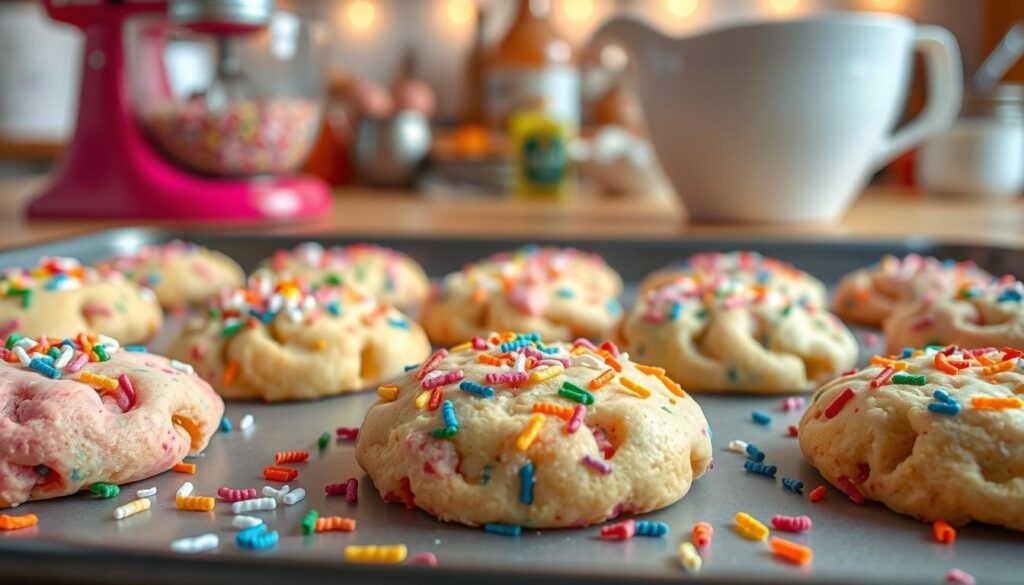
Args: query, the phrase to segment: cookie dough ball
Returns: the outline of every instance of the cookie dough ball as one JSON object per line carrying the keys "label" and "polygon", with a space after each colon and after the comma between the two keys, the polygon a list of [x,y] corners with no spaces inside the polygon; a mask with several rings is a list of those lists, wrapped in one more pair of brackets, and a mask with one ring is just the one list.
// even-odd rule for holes
{"label": "cookie dough ball", "polygon": [[454,345],[475,336],[486,336],[489,332],[509,330],[537,332],[546,339],[566,341],[581,337],[601,339],[610,337],[621,315],[621,307],[617,299],[622,289],[622,279],[598,256],[573,249],[529,246],[510,253],[499,254],[477,263],[468,265],[461,271],[447,275],[424,309],[421,320],[433,343]]}
{"label": "cookie dough ball", "polygon": [[986,287],[963,288],[953,295],[923,299],[898,307],[884,323],[883,329],[889,353],[898,353],[905,348],[920,348],[925,346],[954,344],[964,347],[1024,347],[1024,284],[1010,278]]}
{"label": "cookie dough ball", "polygon": [[890,255],[882,258],[876,265],[858,270],[843,277],[837,287],[833,306],[836,313],[846,321],[873,327],[880,327],[882,323],[899,305],[916,301],[931,295],[942,296],[951,294],[963,286],[984,286],[992,280],[992,276],[972,262],[943,261],[936,258],[911,254],[901,259]]}
{"label": "cookie dough ball", "polygon": [[582,527],[626,513],[635,514],[660,509],[681,499],[711,463],[712,453],[707,422],[699,405],[659,369],[632,363],[626,354],[593,349],[589,344],[542,344],[537,337],[506,334],[439,352],[391,386],[380,388],[381,399],[370,408],[360,430],[355,456],[384,499],[418,507],[442,520],[474,525],[501,523],[535,528]]}
{"label": "cookie dough ball", "polygon": [[395,250],[371,244],[358,244],[326,248],[312,241],[297,246],[292,250],[278,250],[272,257],[261,262],[261,266],[269,269],[284,279],[301,278],[312,284],[344,285],[357,286],[373,294],[381,301],[408,312],[420,308],[429,293],[429,280],[422,267],[410,257]]}
{"label": "cookie dough ball", "polygon": [[169,309],[201,304],[225,288],[238,288],[244,286],[245,274],[236,262],[224,254],[190,242],[175,240],[163,245],[144,246],[137,254],[115,257],[101,264],[122,272],[126,277],[142,286],[152,289],[162,307]]}
{"label": "cookie dough ball", "polygon": [[376,300],[371,294],[349,287],[320,287],[314,293],[295,281],[279,281],[269,273],[259,272],[250,278],[250,288],[224,292],[210,304],[207,315],[191,319],[169,351],[170,356],[190,364],[226,398],[274,401],[317,398],[370,388],[401,375],[406,365],[417,363],[429,354],[430,345],[422,329],[401,312]]}
{"label": "cookie dough ball", "polygon": [[684,262],[661,269],[647,276],[641,284],[641,292],[662,286],[682,277],[687,277],[709,286],[727,280],[740,282],[751,286],[755,285],[776,291],[806,306],[817,308],[827,305],[827,292],[823,283],[809,274],[775,258],[767,257],[753,251],[736,251],[728,253],[712,252],[694,254]]}
{"label": "cookie dough ball", "polygon": [[143,343],[155,335],[162,322],[162,313],[151,290],[135,284],[118,271],[109,268],[95,269],[83,266],[76,260],[69,258],[44,257],[36,267],[25,269],[10,269],[0,274],[0,330],[6,333],[17,331],[26,336],[52,335],[58,337],[72,336],[81,331],[107,335],[127,344]]}
{"label": "cookie dough ball", "polygon": [[[921,352],[897,362],[876,358],[870,367],[826,384],[815,394],[812,406],[805,412],[799,427],[799,442],[806,459],[819,470],[824,478],[857,501],[863,498],[879,501],[894,511],[926,521],[943,520],[956,524],[978,521],[1024,531],[1024,393],[1024,373],[1018,368],[1019,350],[971,351],[948,347],[938,355],[933,351]],[[902,369],[887,382],[871,387],[890,364]]]}
{"label": "cookie dough ball", "polygon": [[[210,386],[186,367],[150,353],[121,350],[114,340],[83,335],[64,340],[63,334],[42,345],[26,337],[11,344],[40,360],[31,367],[24,366],[11,350],[0,349],[0,413],[0,508],[17,505],[24,502],[73,494],[97,482],[120,484],[141,480],[165,472],[187,456],[201,452],[218,427],[225,405]],[[83,344],[102,347],[109,360],[89,362]],[[58,349],[56,361],[44,358],[50,346]],[[47,368],[37,368],[45,360]]]}
{"label": "cookie dough ball", "polygon": [[691,391],[774,393],[808,391],[856,364],[858,348],[852,333],[833,315],[817,307],[805,306],[778,292],[731,279],[710,285],[692,276],[680,276],[669,284],[644,292],[623,324],[622,337],[629,352],[637,359],[664,367],[669,374]]}

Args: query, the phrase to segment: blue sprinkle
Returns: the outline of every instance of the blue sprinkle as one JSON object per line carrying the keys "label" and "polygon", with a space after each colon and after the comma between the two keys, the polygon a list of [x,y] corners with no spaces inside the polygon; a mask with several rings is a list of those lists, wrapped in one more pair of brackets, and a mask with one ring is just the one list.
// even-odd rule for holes
{"label": "blue sprinkle", "polygon": [[72,348],[77,349],[78,347],[77,343],[73,340],[69,339],[64,339],[61,343],[60,345],[63,346],[71,347]]}
{"label": "blue sprinkle", "polygon": [[389,318],[388,323],[390,326],[402,329],[409,329],[410,326],[407,320],[393,318]]}
{"label": "blue sprinkle", "polygon": [[757,423],[763,425],[770,425],[772,421],[772,417],[759,411],[752,411],[752,420]]}
{"label": "blue sprinkle", "polygon": [[50,470],[46,465],[40,464],[35,467],[35,470],[37,474],[45,476],[46,475],[50,472]]}
{"label": "blue sprinkle", "polygon": [[666,523],[649,521],[637,521],[635,524],[635,534],[642,536],[661,537],[666,536],[669,532],[669,527]]}
{"label": "blue sprinkle", "polygon": [[744,468],[750,472],[768,477],[774,478],[777,471],[777,467],[773,465],[766,465],[749,460],[744,462]]}
{"label": "blue sprinkle", "polygon": [[445,427],[454,428],[459,428],[459,423],[454,412],[454,404],[449,400],[445,400],[442,404],[442,417]]}
{"label": "blue sprinkle", "polygon": [[341,311],[339,303],[337,301],[333,301],[327,305],[327,308],[330,313],[335,316],[341,316]]}
{"label": "blue sprinkle", "polygon": [[1020,292],[1013,290],[1006,290],[998,296],[996,300],[1001,303],[1011,301],[1016,302],[1020,302],[1022,299],[1022,295]]}
{"label": "blue sprinkle", "polygon": [[485,398],[491,398],[495,393],[495,389],[492,387],[483,385],[472,381],[465,380],[460,383],[460,388],[461,390],[475,394]]}
{"label": "blue sprinkle", "polygon": [[77,469],[72,469],[71,476],[71,480],[76,481],[81,480],[83,476],[79,470]]}
{"label": "blue sprinkle", "polygon": [[259,550],[271,548],[277,545],[279,536],[277,531],[267,532],[267,527],[265,523],[240,531],[236,537],[236,543],[239,547],[254,550]]}
{"label": "blue sprinkle", "polygon": [[149,286],[151,287],[155,286],[159,284],[161,280],[161,275],[155,272],[149,274],[146,279]]}
{"label": "blue sprinkle", "polygon": [[480,485],[487,485],[491,478],[491,474],[492,468],[490,465],[486,465],[481,469],[480,480]]}
{"label": "blue sprinkle", "polygon": [[738,382],[739,376],[738,370],[734,367],[729,367],[727,373],[730,383],[734,383]]}
{"label": "blue sprinkle", "polygon": [[680,316],[683,309],[683,303],[676,300],[673,304],[671,308],[669,317],[671,321],[675,321],[679,319]]}
{"label": "blue sprinkle", "polygon": [[232,432],[233,428],[232,424],[229,419],[225,416],[223,416],[220,422],[220,430],[225,433],[229,433]]}
{"label": "blue sprinkle", "polygon": [[484,525],[484,530],[488,533],[519,537],[522,530],[521,526],[498,523],[488,523]]}
{"label": "blue sprinkle", "polygon": [[131,345],[127,346],[124,346],[124,350],[128,352],[146,352],[147,350],[146,346],[136,345]]}
{"label": "blue sprinkle", "polygon": [[531,342],[525,339],[516,339],[516,340],[503,343],[498,347],[501,352],[510,352],[518,350],[531,344]]}
{"label": "blue sprinkle", "polygon": [[[56,379],[60,377],[60,371],[55,368],[43,358],[34,358],[29,362],[29,367],[33,370],[52,379]],[[47,357],[52,363],[52,358]]]}
{"label": "blue sprinkle", "polygon": [[419,367],[421,365],[419,364],[412,364],[410,365],[405,365],[404,367],[404,371],[407,372],[411,371]]}
{"label": "blue sprinkle", "polygon": [[45,290],[52,291],[57,289],[61,282],[65,281],[68,277],[63,274],[58,274],[51,278],[45,286]]}
{"label": "blue sprinkle", "polygon": [[782,483],[785,488],[791,491],[799,494],[802,490],[804,485],[802,481],[793,478],[783,477],[782,479]]}
{"label": "blue sprinkle", "polygon": [[756,462],[763,462],[765,458],[765,454],[759,450],[756,446],[752,444],[748,444],[746,448],[746,452],[751,459]]}
{"label": "blue sprinkle", "polygon": [[530,333],[520,333],[516,335],[516,339],[520,340],[524,340],[534,342],[541,342],[541,335],[537,332],[532,332]]}
{"label": "blue sprinkle", "polygon": [[549,354],[554,354],[559,352],[559,348],[555,347],[540,347],[539,349],[542,353]]}
{"label": "blue sprinkle", "polygon": [[607,302],[606,308],[611,316],[618,316],[621,312],[621,306],[617,300],[613,299]]}
{"label": "blue sprinkle", "polygon": [[572,290],[565,288],[559,288],[556,292],[558,297],[563,298],[573,298],[575,294]]}
{"label": "blue sprinkle", "polygon": [[268,324],[271,323],[276,315],[275,313],[269,311],[261,313],[253,309],[250,309],[249,314],[260,321],[264,324]]}
{"label": "blue sprinkle", "polygon": [[530,505],[533,503],[534,469],[533,462],[525,464],[519,469],[520,481],[520,500],[523,504]]}
{"label": "blue sprinkle", "polygon": [[950,415],[956,415],[960,413],[961,409],[961,405],[955,401],[951,403],[929,403],[928,408],[929,412]]}
{"label": "blue sprinkle", "polygon": [[902,359],[907,358],[912,356],[916,349],[911,347],[903,348],[902,352],[898,359]]}

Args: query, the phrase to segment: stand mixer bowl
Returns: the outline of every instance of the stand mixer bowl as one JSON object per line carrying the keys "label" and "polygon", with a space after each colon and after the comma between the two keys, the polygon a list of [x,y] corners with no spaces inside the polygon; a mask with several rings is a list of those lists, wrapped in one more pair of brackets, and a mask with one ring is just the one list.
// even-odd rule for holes
{"label": "stand mixer bowl", "polygon": [[135,117],[152,145],[170,161],[191,172],[211,176],[239,178],[291,174],[305,161],[317,138],[323,112],[322,37],[314,24],[290,12],[275,10],[273,0],[172,0],[168,7],[168,18],[136,17],[126,26],[127,68]]}

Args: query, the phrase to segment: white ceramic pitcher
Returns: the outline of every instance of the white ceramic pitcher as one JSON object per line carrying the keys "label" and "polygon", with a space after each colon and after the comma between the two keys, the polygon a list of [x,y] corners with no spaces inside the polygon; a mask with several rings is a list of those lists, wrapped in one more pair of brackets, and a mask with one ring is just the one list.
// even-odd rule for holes
{"label": "white ceramic pitcher", "polygon": [[[909,19],[892,15],[837,12],[784,21],[761,21],[724,28],[685,38],[671,38],[635,19],[623,17],[605,23],[590,42],[593,49],[614,42],[628,50],[651,140],[666,173],[693,219],[753,222],[793,222],[827,220],[840,217],[866,183],[871,173],[902,153],[950,126],[958,113],[963,89],[959,50],[953,35],[941,27],[916,25]],[[919,116],[893,131],[903,107],[915,49],[923,54],[927,68],[928,102]]]}

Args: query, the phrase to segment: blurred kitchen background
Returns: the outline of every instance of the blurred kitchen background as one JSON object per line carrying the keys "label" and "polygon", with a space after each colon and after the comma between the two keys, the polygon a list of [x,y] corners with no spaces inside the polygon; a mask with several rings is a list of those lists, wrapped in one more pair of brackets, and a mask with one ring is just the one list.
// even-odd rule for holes
{"label": "blurred kitchen background", "polygon": [[[366,186],[473,197],[513,194],[560,197],[578,193],[660,197],[672,190],[658,171],[631,77],[625,71],[629,57],[613,45],[593,55],[582,50],[601,23],[618,14],[631,14],[672,35],[686,35],[755,19],[788,19],[831,10],[890,12],[948,29],[958,40],[966,82],[1017,20],[1024,19],[1024,0],[522,0],[294,0],[277,4],[324,24],[327,106],[324,126],[304,170],[341,189]],[[38,1],[0,0],[0,177],[40,174],[48,169],[74,131],[83,42],[78,29],[51,21]],[[566,65],[580,74],[578,101],[571,83],[553,75],[538,83],[570,85],[550,93],[569,103],[539,103],[537,117],[511,111],[507,93],[487,91],[484,81],[504,68],[542,68]],[[517,172],[517,141],[524,128],[542,131],[571,143],[570,170],[562,179],[532,184]],[[997,104],[980,113],[1024,142],[1024,93],[1008,82],[1024,82],[1024,63],[1011,63]],[[893,162],[872,180],[913,184],[915,150]],[[902,117],[914,116],[927,97],[918,62]],[[193,65],[187,48],[168,52],[168,68],[181,79]],[[1009,188],[1017,193],[1024,176],[1024,146],[1018,146]],[[521,22],[523,9],[544,26]],[[401,120],[407,110],[418,120]]]}

